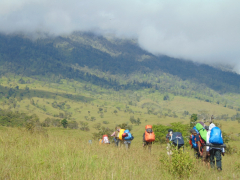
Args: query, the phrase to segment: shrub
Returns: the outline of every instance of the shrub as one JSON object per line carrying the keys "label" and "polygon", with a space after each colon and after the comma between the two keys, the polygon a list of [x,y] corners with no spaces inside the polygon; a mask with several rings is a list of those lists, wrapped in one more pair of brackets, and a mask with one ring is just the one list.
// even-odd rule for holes
{"label": "shrub", "polygon": [[67,128],[68,125],[68,121],[65,119],[64,118],[61,122],[61,123],[64,128]]}
{"label": "shrub", "polygon": [[68,123],[68,127],[71,129],[78,129],[78,123],[75,121],[71,121]]}
{"label": "shrub", "polygon": [[193,170],[198,169],[193,167],[194,163],[194,159],[190,156],[188,152],[184,152],[176,150],[173,150],[173,154],[170,156],[169,156],[165,154],[160,157],[160,161],[165,169],[170,173],[179,178],[189,178],[192,173]]}

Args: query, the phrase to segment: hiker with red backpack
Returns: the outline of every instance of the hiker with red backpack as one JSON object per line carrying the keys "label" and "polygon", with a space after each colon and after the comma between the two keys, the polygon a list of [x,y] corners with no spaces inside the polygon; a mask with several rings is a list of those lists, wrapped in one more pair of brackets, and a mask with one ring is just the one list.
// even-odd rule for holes
{"label": "hiker with red backpack", "polygon": [[221,161],[222,159],[221,155],[225,156],[224,155],[225,151],[223,142],[222,133],[220,129],[221,128],[216,127],[214,123],[211,123],[209,127],[209,130],[207,134],[207,145],[209,145],[210,146],[206,146],[208,154],[210,157],[210,162],[211,168],[214,168],[215,166],[215,159],[216,157],[216,161],[217,169],[218,171],[222,171],[222,165]]}
{"label": "hiker with red backpack", "polygon": [[155,135],[152,129],[152,125],[146,125],[145,128],[145,132],[143,134],[143,146],[145,150],[147,146],[149,151],[151,154],[151,150],[152,144],[155,140]]}
{"label": "hiker with red backpack", "polygon": [[106,134],[102,136],[102,144],[110,144],[110,142],[108,136],[108,134],[107,136]]}

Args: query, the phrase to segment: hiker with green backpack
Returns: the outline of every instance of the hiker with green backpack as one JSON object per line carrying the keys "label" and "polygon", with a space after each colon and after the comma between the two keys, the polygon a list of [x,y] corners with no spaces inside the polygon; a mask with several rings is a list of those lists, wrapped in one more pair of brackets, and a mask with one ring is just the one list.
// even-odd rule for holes
{"label": "hiker with green backpack", "polygon": [[197,126],[195,126],[199,133],[200,147],[198,147],[200,152],[200,156],[202,157],[202,161],[206,164],[205,165],[209,166],[207,167],[210,168],[209,157],[209,153],[207,151],[206,146],[207,136],[207,132],[204,127],[205,127],[205,126],[203,122],[200,122],[195,125]]}
{"label": "hiker with green backpack", "polygon": [[207,134],[207,144],[211,144],[211,146],[208,146],[206,147],[209,155],[210,157],[210,162],[211,168],[214,168],[215,166],[215,159],[216,157],[216,161],[217,169],[218,171],[222,171],[222,161],[221,163],[222,158],[221,155],[225,156],[224,155],[225,151],[223,143],[222,133],[220,129],[221,128],[216,127],[214,123],[211,123],[209,127],[209,130]]}

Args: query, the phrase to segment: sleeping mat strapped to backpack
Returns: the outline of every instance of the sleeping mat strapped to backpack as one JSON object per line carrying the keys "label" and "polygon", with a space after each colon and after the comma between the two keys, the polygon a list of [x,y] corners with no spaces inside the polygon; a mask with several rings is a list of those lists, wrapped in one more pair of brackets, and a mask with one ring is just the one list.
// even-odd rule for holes
{"label": "sleeping mat strapped to backpack", "polygon": [[207,138],[207,132],[204,128],[200,123],[197,123],[196,126],[197,131],[198,130],[200,135],[202,139],[206,142]]}
{"label": "sleeping mat strapped to backpack", "polygon": [[119,140],[123,140],[122,136],[125,130],[126,129],[120,129],[119,134]]}

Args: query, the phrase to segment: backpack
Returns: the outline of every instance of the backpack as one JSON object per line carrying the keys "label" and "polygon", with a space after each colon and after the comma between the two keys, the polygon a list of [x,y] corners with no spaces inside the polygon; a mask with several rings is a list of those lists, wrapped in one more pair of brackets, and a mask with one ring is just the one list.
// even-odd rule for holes
{"label": "backpack", "polygon": [[[196,137],[192,135],[192,147],[196,149],[197,149],[198,145],[196,141]],[[197,134],[197,136],[198,136],[198,135]]]}
{"label": "backpack", "polygon": [[192,148],[192,139],[193,135],[191,135],[189,139],[189,143],[191,146]]}
{"label": "backpack", "polygon": [[197,123],[196,126],[197,131],[198,130],[200,135],[202,139],[206,142],[207,138],[207,132],[204,128],[200,123]]}
{"label": "backpack", "polygon": [[126,140],[133,140],[134,137],[132,135],[129,130],[126,130],[123,132],[128,134],[128,136],[123,138]]}
{"label": "backpack", "polygon": [[145,141],[147,142],[151,142],[155,141],[155,135],[152,129],[152,126],[150,125],[146,125],[145,128]]}
{"label": "backpack", "polygon": [[223,143],[222,133],[220,128],[219,127],[216,127],[212,128],[212,129],[210,133],[209,143],[213,144],[222,145]]}
{"label": "backpack", "polygon": [[102,138],[102,143],[105,144],[109,144],[110,142],[108,136],[109,135],[103,135]]}
{"label": "backpack", "polygon": [[199,132],[196,127],[195,125],[193,128],[197,133],[198,135],[199,133]]}
{"label": "backpack", "polygon": [[173,132],[171,141],[172,141],[174,145],[180,147],[184,145],[184,140],[182,136],[182,133],[178,132]]}
{"label": "backpack", "polygon": [[119,140],[123,140],[122,136],[125,130],[126,129],[120,129],[119,134]]}

